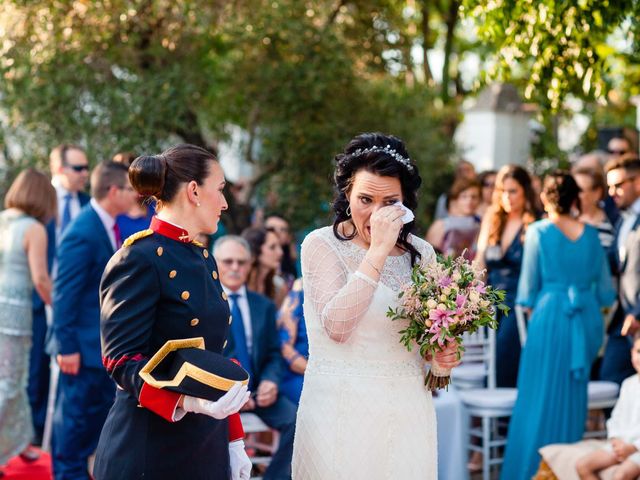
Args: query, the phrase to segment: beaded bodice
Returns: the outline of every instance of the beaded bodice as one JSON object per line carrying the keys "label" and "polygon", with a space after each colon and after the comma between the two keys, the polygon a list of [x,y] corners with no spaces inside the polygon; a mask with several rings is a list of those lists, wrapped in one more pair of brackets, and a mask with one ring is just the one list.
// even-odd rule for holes
{"label": "beaded bodice", "polygon": [[[351,242],[336,239],[330,226],[311,232],[302,245],[302,264],[305,294],[304,312],[309,336],[310,356],[307,373],[366,376],[392,376],[415,375],[421,371],[423,362],[416,350],[409,353],[401,343],[399,332],[403,327],[402,322],[389,319],[386,314],[390,307],[395,308],[398,304],[398,294],[402,286],[410,281],[411,267],[410,254],[387,257],[378,283],[357,270],[367,251]],[[431,246],[413,235],[409,240],[421,254],[420,264],[426,264],[434,260],[435,255]]]}

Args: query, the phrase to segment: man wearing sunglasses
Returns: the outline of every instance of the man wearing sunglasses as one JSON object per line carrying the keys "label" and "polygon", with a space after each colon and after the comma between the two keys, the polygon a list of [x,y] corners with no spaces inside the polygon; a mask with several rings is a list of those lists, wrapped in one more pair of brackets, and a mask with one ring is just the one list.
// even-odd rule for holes
{"label": "man wearing sunglasses", "polygon": [[241,237],[226,235],[215,242],[213,250],[222,286],[228,298],[231,315],[228,343],[224,351],[225,356],[237,359],[250,374],[249,388],[253,394],[241,411],[251,411],[270,427],[280,432],[279,446],[263,476],[264,480],[286,480],[291,478],[291,466],[296,415],[296,406],[279,392],[278,387],[284,372],[284,361],[281,355],[278,331],[276,325],[276,307],[270,299],[260,294],[246,290],[246,284],[251,267],[251,252],[249,244]]}
{"label": "man wearing sunglasses", "polygon": [[640,326],[640,160],[636,155],[628,154],[617,158],[612,158],[605,166],[607,183],[609,194],[623,213],[616,227],[615,247],[618,254],[619,295],[619,305],[608,331],[607,344],[599,376],[604,380],[614,381],[620,384],[626,377],[634,373],[630,356],[630,337]]}
{"label": "man wearing sunglasses", "polygon": [[86,153],[80,146],[68,144],[61,144],[54,148],[50,155],[50,167],[52,178],[52,183],[56,189],[58,200],[58,215],[56,229],[56,244],[59,244],[62,235],[71,221],[78,215],[81,209],[89,200],[89,196],[83,191],[86,187],[89,176],[89,165]]}
{"label": "man wearing sunglasses", "polygon": [[[82,207],[89,202],[90,196],[83,192],[86,186],[89,175],[88,160],[85,152],[81,147],[70,144],[62,144],[55,147],[50,153],[49,162],[53,185],[57,194],[57,216],[46,226],[48,238],[47,257],[50,274],[53,267],[56,249],[62,234],[68,225],[79,213]],[[42,439],[45,424],[50,375],[49,366],[50,360],[45,350],[45,345],[47,333],[47,323],[44,303],[34,289],[33,298],[33,343],[30,356],[30,362],[28,391],[35,434],[34,444],[39,445]]]}
{"label": "man wearing sunglasses", "polygon": [[610,139],[607,145],[607,151],[609,155],[610,159],[618,158],[624,155],[632,152],[632,148],[631,143],[628,139],[620,136],[617,136]]}

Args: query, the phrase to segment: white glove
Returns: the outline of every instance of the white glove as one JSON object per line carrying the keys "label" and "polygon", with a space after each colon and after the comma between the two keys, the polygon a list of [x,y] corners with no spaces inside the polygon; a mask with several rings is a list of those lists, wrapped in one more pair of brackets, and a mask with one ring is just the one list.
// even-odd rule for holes
{"label": "white glove", "polygon": [[216,402],[200,398],[185,395],[183,402],[183,411],[204,414],[217,419],[223,419],[233,414],[238,412],[247,401],[250,394],[246,385],[242,385],[240,382],[236,382],[232,388],[219,399]]}
{"label": "white glove", "polygon": [[251,474],[252,464],[245,450],[244,441],[241,439],[229,443],[229,449],[231,473],[231,480],[249,480]]}

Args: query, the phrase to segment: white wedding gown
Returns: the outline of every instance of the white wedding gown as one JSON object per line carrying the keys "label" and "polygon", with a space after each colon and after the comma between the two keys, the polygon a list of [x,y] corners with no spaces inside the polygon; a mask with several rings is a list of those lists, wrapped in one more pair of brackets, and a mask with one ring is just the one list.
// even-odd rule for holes
{"label": "white wedding gown", "polygon": [[[403,322],[390,320],[386,314],[388,308],[397,306],[400,287],[409,282],[411,273],[410,254],[387,258],[379,283],[356,271],[367,251],[349,241],[336,239],[330,226],[313,231],[303,242],[301,255],[304,286],[304,313],[308,331],[310,354],[297,418],[293,462],[293,480],[429,480],[437,478],[436,420],[431,394],[424,386],[424,363],[415,347],[410,353],[399,341]],[[435,256],[431,245],[412,235],[409,239],[421,254],[422,265],[434,261]]]}

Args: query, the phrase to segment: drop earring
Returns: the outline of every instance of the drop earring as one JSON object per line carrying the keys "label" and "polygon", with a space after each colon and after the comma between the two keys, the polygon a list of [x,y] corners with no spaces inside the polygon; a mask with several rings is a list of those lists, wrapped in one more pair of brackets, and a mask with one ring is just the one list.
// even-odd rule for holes
{"label": "drop earring", "polygon": [[346,215],[349,217],[351,217],[351,209],[349,204],[347,208],[345,211]]}

